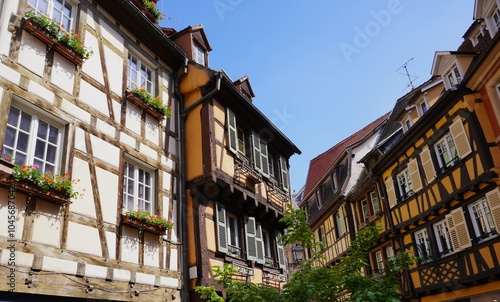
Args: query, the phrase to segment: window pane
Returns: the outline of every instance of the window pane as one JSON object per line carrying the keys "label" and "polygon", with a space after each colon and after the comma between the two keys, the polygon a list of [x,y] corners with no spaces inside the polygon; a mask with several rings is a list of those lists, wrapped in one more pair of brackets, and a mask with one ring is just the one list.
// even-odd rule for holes
{"label": "window pane", "polygon": [[57,144],[58,137],[59,131],[56,127],[50,126],[49,131],[49,136],[48,138],[49,142],[54,143],[52,144]]}
{"label": "window pane", "polygon": [[45,160],[50,163],[55,164],[56,160],[56,155],[57,151],[56,147],[52,146],[53,145],[48,145],[47,147],[47,151],[46,158]]}
{"label": "window pane", "polygon": [[25,130],[23,131],[29,132],[31,128],[31,124],[32,116],[28,114],[23,112],[21,118],[20,129]]}
{"label": "window pane", "polygon": [[7,128],[6,134],[5,136],[4,145],[11,147],[14,147],[15,141],[15,130],[11,128]]}
{"label": "window pane", "polygon": [[38,140],[37,139],[35,150],[35,154],[34,154],[36,158],[40,159],[44,159],[45,157],[45,145],[42,141]]}
{"label": "window pane", "polygon": [[16,149],[25,152],[27,152],[28,147],[29,137],[27,134],[23,133],[19,133]]}
{"label": "window pane", "polygon": [[19,116],[20,112],[17,108],[13,107],[11,107],[8,118],[8,124],[12,125],[17,126],[18,123],[17,123]]}

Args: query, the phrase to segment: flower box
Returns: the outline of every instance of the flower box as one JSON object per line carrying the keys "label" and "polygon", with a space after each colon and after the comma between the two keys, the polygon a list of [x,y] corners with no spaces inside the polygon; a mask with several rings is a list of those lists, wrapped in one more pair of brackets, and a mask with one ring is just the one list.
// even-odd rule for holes
{"label": "flower box", "polygon": [[63,56],[76,65],[82,65],[84,61],[83,56],[78,53],[63,43],[58,43],[54,45],[54,49]]}
{"label": "flower box", "polygon": [[37,12],[33,8],[26,11],[25,16],[21,21],[21,27],[34,36],[62,55],[72,62],[76,65],[80,65],[93,54],[92,50],[85,47],[82,43],[79,36],[73,31],[69,32],[63,31],[63,25],[55,21],[50,19],[46,16]]}
{"label": "flower box", "polygon": [[21,21],[21,27],[25,29],[26,31],[46,44],[50,47],[57,43],[58,40],[56,36],[52,34],[49,30],[44,27],[39,23],[31,19],[24,19],[24,17]]}
{"label": "flower box", "polygon": [[165,235],[166,233],[167,228],[147,223],[137,218],[131,217],[124,215],[122,215],[122,220],[123,224],[137,229],[149,232],[160,235]]}
{"label": "flower box", "polygon": [[144,110],[149,114],[161,121],[165,118],[165,113],[153,106],[147,103],[147,101],[140,97],[135,91],[131,91],[127,90],[125,96],[126,99],[131,102],[137,106],[142,110]]}
{"label": "flower box", "polygon": [[0,180],[3,180],[10,176],[12,173],[12,168],[16,165],[9,161],[2,159],[0,159]]}
{"label": "flower box", "polygon": [[16,181],[13,177],[9,177],[9,178],[1,181],[2,185],[11,187],[10,186],[14,187],[15,192],[20,192],[24,193],[28,195],[35,196],[36,198],[45,200],[61,205],[70,204],[70,196],[64,193],[55,190],[43,191],[34,183],[28,180],[22,180]]}
{"label": "flower box", "polygon": [[[163,19],[163,15],[156,6],[157,1],[151,0],[132,0],[132,2],[148,19],[152,22],[157,24],[159,20]],[[144,2],[148,2],[149,10],[144,4]]]}

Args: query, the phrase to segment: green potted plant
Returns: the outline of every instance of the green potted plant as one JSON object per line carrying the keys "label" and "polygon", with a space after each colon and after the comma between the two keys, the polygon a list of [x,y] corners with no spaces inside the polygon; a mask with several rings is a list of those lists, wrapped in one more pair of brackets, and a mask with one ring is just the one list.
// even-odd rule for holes
{"label": "green potted plant", "polygon": [[173,222],[161,216],[156,215],[152,215],[149,211],[141,210],[142,209],[134,210],[128,210],[122,209],[122,215],[123,223],[128,226],[162,235],[166,233],[167,230],[172,230],[174,225]]}

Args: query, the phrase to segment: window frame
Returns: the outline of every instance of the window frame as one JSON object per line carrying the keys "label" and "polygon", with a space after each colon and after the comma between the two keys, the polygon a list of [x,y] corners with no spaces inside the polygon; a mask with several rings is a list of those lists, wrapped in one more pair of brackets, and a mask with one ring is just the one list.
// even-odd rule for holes
{"label": "window frame", "polygon": [[446,74],[446,78],[450,87],[451,88],[452,88],[456,85],[460,85],[463,79],[463,77],[458,66],[459,65],[454,64],[448,71]]}
{"label": "window frame", "polygon": [[[398,192],[400,193],[401,200],[403,200],[413,195],[414,193],[412,182],[410,175],[410,172],[408,168],[405,168],[405,169],[398,173],[396,176],[398,188]],[[404,184],[403,182],[404,179]]]}
{"label": "window frame", "polygon": [[[157,190],[156,186],[157,182],[156,176],[156,172],[154,168],[136,159],[131,158],[127,157],[124,164],[122,176],[123,174],[122,207],[126,210],[134,210],[141,209],[139,210],[149,211],[152,215],[156,214],[157,204],[156,206],[157,198]],[[139,207],[139,200],[140,184],[138,178],[141,170],[145,173],[149,173],[149,177],[150,183],[149,187],[151,191],[150,192],[151,197],[149,201],[143,200],[141,205]],[[134,183],[134,193],[132,194],[126,192],[127,188],[126,180],[131,178],[126,176],[127,168],[130,164],[133,168],[133,172],[134,174],[132,179]],[[132,208],[128,208],[127,196],[133,196],[133,204]],[[150,209],[147,209],[146,205],[148,202],[150,206]],[[146,182],[142,184],[147,185]]]}
{"label": "window frame", "polygon": [[364,220],[361,222],[365,223],[368,223],[370,215],[370,210],[367,199],[365,198],[363,198],[360,202],[361,218]]}
{"label": "window frame", "polygon": [[203,49],[194,43],[193,44],[193,61],[198,64],[205,66],[206,64],[206,54],[204,50],[203,52]]}
{"label": "window frame", "polygon": [[[31,165],[35,164],[39,165],[41,171],[53,171],[54,174],[61,174],[63,164],[62,160],[64,149],[65,149],[63,145],[65,134],[65,123],[47,113],[39,108],[35,108],[28,104],[24,104],[15,99],[14,99],[9,109],[4,140],[2,147],[2,158],[8,155],[9,156],[18,161],[17,164],[22,164]],[[40,127],[40,123],[44,123],[51,127],[55,128],[58,132],[57,134],[56,143],[47,143],[54,145],[56,149],[55,151],[53,163],[54,169],[52,170],[46,168],[35,161],[36,159],[35,155],[38,141],[39,141],[38,134]],[[26,151],[18,150],[18,140],[20,131],[27,133],[28,137],[27,147]],[[29,131],[19,129],[19,119],[23,113],[30,116],[30,122]],[[7,133],[9,128],[14,129],[15,133],[14,142],[15,146],[5,146]],[[14,127],[9,125],[10,115],[13,108],[19,111],[18,120],[18,124]],[[17,155],[19,153],[23,153],[26,159],[23,163]],[[47,155],[46,153],[40,161],[47,162]],[[45,145],[45,151],[47,151],[47,145]],[[4,151],[8,148],[10,152]]]}
{"label": "window frame", "polygon": [[[495,213],[498,212],[498,208],[500,208],[500,195],[498,189],[496,189],[486,193],[485,196],[474,202],[468,205],[469,216],[471,220],[476,242],[481,242],[485,240],[488,240],[498,235],[498,230],[497,228],[500,223],[500,215],[495,216]],[[487,228],[486,231],[481,230],[480,225],[481,223],[475,213],[478,213],[473,209],[480,204],[479,211],[480,209],[482,217],[486,217],[482,223]],[[487,214],[485,210],[489,211]]]}
{"label": "window frame", "polygon": [[[376,215],[381,213],[382,211],[379,196],[378,198],[378,193],[374,190],[369,193],[370,195],[370,200],[373,211],[373,215]],[[374,196],[375,194],[375,198]],[[374,202],[375,201],[377,202]]]}
{"label": "window frame", "polygon": [[[152,96],[156,95],[157,78],[156,71],[153,64],[148,60],[142,56],[131,50],[129,50],[127,56],[127,73],[126,80],[128,89],[141,88],[141,87],[145,88],[147,92],[151,94]],[[149,84],[150,86],[142,84],[143,75],[142,77],[143,65],[146,69],[146,74],[149,72],[150,79],[146,77],[146,84]],[[135,71],[135,79],[132,81],[131,74],[131,70]],[[132,69],[130,62],[135,60],[136,67]]]}
{"label": "window frame", "polygon": [[439,254],[440,258],[445,257],[456,252],[453,245],[452,239],[450,233],[450,229],[448,223],[446,219],[442,219],[432,225],[436,241],[436,247]]}
{"label": "window frame", "polygon": [[[459,158],[458,153],[456,149],[455,142],[451,133],[452,132],[448,132],[444,135],[433,145],[435,153],[441,173],[447,169],[455,165]],[[450,159],[445,163],[446,156]],[[442,151],[444,146],[447,150]]]}
{"label": "window frame", "polygon": [[[423,264],[429,262],[433,260],[433,254],[429,237],[428,233],[426,228],[422,228],[422,229],[414,232],[413,234],[416,253],[415,253],[420,259],[420,263]],[[425,247],[425,251],[422,251],[422,246]]]}
{"label": "window frame", "polygon": [[[70,32],[76,28],[77,7],[78,5],[74,1],[62,0],[57,0],[64,2],[61,3],[64,8],[66,4],[70,7],[70,16],[65,15],[64,13],[63,11],[60,11],[62,17],[58,20],[54,17],[54,11],[57,10],[59,11],[54,5],[55,0],[47,0],[47,11],[45,12],[41,9],[39,5],[41,1],[39,0],[33,0],[36,2],[34,7],[30,2],[30,0],[28,0],[27,6],[28,8],[31,7],[38,13],[47,16],[50,20],[54,20],[62,25],[62,30],[66,32]],[[62,22],[66,20],[69,22]],[[49,11],[49,14],[45,13]],[[68,18],[63,17],[66,16]]]}

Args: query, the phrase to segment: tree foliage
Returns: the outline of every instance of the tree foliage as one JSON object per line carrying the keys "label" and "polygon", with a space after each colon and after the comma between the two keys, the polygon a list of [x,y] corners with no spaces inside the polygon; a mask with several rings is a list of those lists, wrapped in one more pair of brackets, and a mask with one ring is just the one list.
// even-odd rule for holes
{"label": "tree foliage", "polygon": [[335,264],[325,265],[322,253],[324,247],[314,241],[313,234],[307,223],[307,213],[302,210],[295,210],[289,207],[281,221],[287,225],[287,233],[281,237],[282,244],[294,244],[298,243],[312,252],[311,258],[302,262],[299,269],[292,276],[280,291],[261,284],[246,282],[236,281],[234,277],[237,273],[237,269],[227,264],[221,267],[214,267],[214,275],[218,280],[218,284],[223,287],[226,293],[225,299],[217,295],[215,287],[198,286],[194,290],[201,294],[201,298],[211,302],[267,301],[272,302],[324,302],[348,301],[359,302],[363,301],[386,302],[393,302],[400,301],[400,273],[413,265],[413,260],[405,251],[385,260],[385,269],[382,275],[376,278],[372,275],[366,274],[366,269],[369,265],[369,252],[374,246],[379,235],[379,229],[375,227],[366,227],[360,230],[351,244],[351,249],[347,255],[339,259]]}

